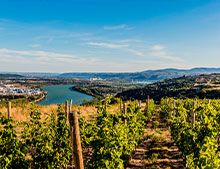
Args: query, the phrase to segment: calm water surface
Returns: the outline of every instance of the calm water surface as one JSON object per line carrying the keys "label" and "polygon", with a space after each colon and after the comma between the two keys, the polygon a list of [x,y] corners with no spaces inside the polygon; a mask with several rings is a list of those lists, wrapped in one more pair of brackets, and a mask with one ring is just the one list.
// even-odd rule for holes
{"label": "calm water surface", "polygon": [[64,102],[68,99],[72,99],[73,103],[75,104],[79,104],[85,101],[88,101],[92,99],[93,97],[73,90],[71,90],[71,87],[74,85],[56,85],[52,86],[45,86],[41,88],[49,93],[48,94],[46,98],[37,104],[43,105],[56,104],[66,103]]}

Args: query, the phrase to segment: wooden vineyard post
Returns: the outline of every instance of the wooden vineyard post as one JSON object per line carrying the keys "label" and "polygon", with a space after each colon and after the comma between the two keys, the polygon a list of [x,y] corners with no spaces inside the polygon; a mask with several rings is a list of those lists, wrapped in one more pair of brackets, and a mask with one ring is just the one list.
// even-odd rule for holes
{"label": "wooden vineyard post", "polygon": [[7,112],[8,114],[8,118],[12,117],[11,116],[11,102],[8,102]]}
{"label": "wooden vineyard post", "polygon": [[141,105],[142,103],[140,99],[138,102],[140,109],[141,107]]}
{"label": "wooden vineyard post", "polygon": [[174,98],[173,105],[174,109],[173,110],[173,115],[176,116],[176,109],[175,111],[176,107],[176,100]]}
{"label": "wooden vineyard post", "polygon": [[176,108],[176,100],[174,100],[173,103],[174,108]]}
{"label": "wooden vineyard post", "polygon": [[73,145],[73,148],[74,152],[76,161],[75,166],[76,169],[84,169],[84,164],[83,160],[82,149],[80,137],[80,131],[78,118],[78,114],[79,113],[75,112],[73,114],[73,126],[72,130],[73,136],[73,143],[75,143],[75,145]]}
{"label": "wooden vineyard post", "polygon": [[[123,103],[123,114],[125,114],[126,116],[127,112],[127,104],[125,103]],[[127,117],[125,117],[124,123],[127,124]]]}
{"label": "wooden vineyard post", "polygon": [[144,108],[148,111],[147,112],[149,111],[150,99],[149,94],[147,97],[146,104],[146,108]]}
{"label": "wooden vineyard post", "polygon": [[72,100],[70,100],[69,108],[69,112],[72,112]]}
{"label": "wooden vineyard post", "polygon": [[75,163],[76,166],[76,154],[74,150],[74,148],[76,144],[74,138],[74,130],[73,132],[74,128],[74,119],[72,111],[72,100],[70,100],[70,102],[68,106],[67,105],[67,110],[69,114],[68,117],[69,122],[71,131],[71,142],[72,146],[71,144],[72,150],[72,154],[71,163],[72,167]]}
{"label": "wooden vineyard post", "polygon": [[66,100],[65,105],[65,111],[67,120],[67,124],[68,124],[69,118],[69,111],[68,100]]}
{"label": "wooden vineyard post", "polygon": [[80,136],[80,131],[78,117],[78,113],[76,112],[73,113],[72,110],[72,100],[70,100],[70,103],[68,108],[69,114],[69,122],[71,129],[71,133],[72,151],[72,155],[71,164],[72,166],[75,165],[75,169],[84,169],[84,165],[83,160],[82,150]]}
{"label": "wooden vineyard post", "polygon": [[106,112],[107,110],[107,102],[105,100],[104,104],[104,108]]}
{"label": "wooden vineyard post", "polygon": [[209,98],[208,105],[212,104],[211,103],[211,100]]}
{"label": "wooden vineyard post", "polygon": [[196,119],[196,115],[195,111],[197,103],[196,99],[195,101],[194,99],[193,106],[192,117],[191,121],[192,127],[194,127]]}
{"label": "wooden vineyard post", "polygon": [[149,111],[150,103],[150,96],[148,94],[147,103],[147,108],[148,106],[147,110]]}
{"label": "wooden vineyard post", "polygon": [[127,114],[127,104],[125,103],[123,103],[123,113],[126,114]]}
{"label": "wooden vineyard post", "polygon": [[120,99],[119,108],[121,114],[122,112],[122,99]]}

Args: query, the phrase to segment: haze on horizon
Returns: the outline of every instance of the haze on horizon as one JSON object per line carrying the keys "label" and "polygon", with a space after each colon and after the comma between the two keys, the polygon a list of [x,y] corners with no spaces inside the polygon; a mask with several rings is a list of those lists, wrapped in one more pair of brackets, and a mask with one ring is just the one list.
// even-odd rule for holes
{"label": "haze on horizon", "polygon": [[211,67],[220,67],[220,50],[219,46],[220,42],[220,1],[214,0],[188,0],[174,1],[156,0],[152,1],[148,0],[65,0],[11,0],[13,1],[2,0],[0,7],[0,72],[124,72],[141,71],[149,69],[174,68]]}

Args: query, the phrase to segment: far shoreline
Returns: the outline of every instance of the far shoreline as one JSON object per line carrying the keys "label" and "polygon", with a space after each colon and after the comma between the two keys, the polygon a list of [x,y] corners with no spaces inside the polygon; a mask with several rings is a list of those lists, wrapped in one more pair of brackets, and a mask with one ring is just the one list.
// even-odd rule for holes
{"label": "far shoreline", "polygon": [[35,100],[34,99],[34,103],[38,103],[45,99],[47,96],[47,92],[45,90],[42,95],[43,96],[39,98]]}
{"label": "far shoreline", "polygon": [[[63,88],[67,88],[64,90],[68,90],[69,95],[68,93],[67,96],[67,98],[71,99],[72,96],[77,102],[80,102],[76,104],[83,104],[84,102],[88,102],[93,99],[95,97],[91,95],[83,92],[82,91],[78,91],[74,89],[75,84],[71,83],[72,84],[60,84],[44,85],[39,87],[44,93],[41,97],[34,101],[36,104],[41,105],[58,104],[63,104],[66,100],[66,99],[59,103],[54,103],[50,103],[51,98],[45,102],[47,102],[48,103],[40,102],[43,101],[48,97],[48,93],[50,92],[52,93],[53,91],[48,90],[44,88],[41,87],[46,87],[61,86],[61,89],[54,89],[57,90],[62,90],[62,87],[63,86],[68,86]],[[78,98],[74,98],[74,93],[72,95],[72,92],[75,92],[79,93],[83,95],[85,95]],[[61,92],[62,97],[65,97],[65,94],[62,93],[62,91]],[[87,97],[91,97],[91,99],[90,98],[88,99]],[[64,93],[67,92],[67,91],[64,91]],[[57,96],[52,96],[55,97]],[[59,97],[58,95],[57,97]],[[52,101],[53,102],[53,98]]]}

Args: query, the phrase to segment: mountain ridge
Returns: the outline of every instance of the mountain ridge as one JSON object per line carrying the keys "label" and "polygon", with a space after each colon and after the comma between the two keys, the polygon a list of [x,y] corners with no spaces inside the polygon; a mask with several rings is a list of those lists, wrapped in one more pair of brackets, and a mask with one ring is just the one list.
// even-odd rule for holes
{"label": "mountain ridge", "polygon": [[157,101],[159,101],[163,98],[167,97],[184,98],[195,98],[206,99],[204,98],[211,99],[219,99],[220,97],[220,74],[214,73],[216,74],[212,74],[204,75],[206,74],[198,75],[181,77],[159,81],[154,83],[132,89],[127,90],[116,94],[116,97],[122,98],[124,100],[146,100],[148,96],[152,98]]}
{"label": "mountain ridge", "polygon": [[139,72],[121,73],[91,73],[79,73],[73,72],[60,74],[59,77],[68,78],[85,78],[89,79],[92,78],[111,79],[116,79],[132,81],[144,81],[153,80],[157,81],[158,80],[162,80],[166,79],[175,78],[183,76],[197,75],[201,74],[205,74],[220,73],[220,68],[196,67],[198,68],[186,69],[181,69],[171,68],[152,70],[147,70]]}
{"label": "mountain ridge", "polygon": [[196,68],[186,69],[170,68],[151,70],[146,70],[138,72],[76,72],[58,73],[28,72],[22,72],[24,73],[18,72],[8,72],[2,73],[0,74],[5,74],[10,75],[10,74],[23,76],[26,77],[51,78],[79,78],[86,79],[103,80],[101,79],[108,80],[114,80],[135,81],[157,81],[167,79],[178,78],[178,77],[195,75],[206,74],[220,73],[220,68],[202,67],[194,67]]}

